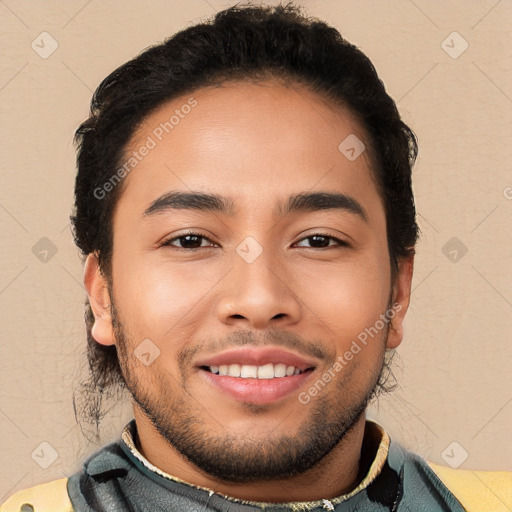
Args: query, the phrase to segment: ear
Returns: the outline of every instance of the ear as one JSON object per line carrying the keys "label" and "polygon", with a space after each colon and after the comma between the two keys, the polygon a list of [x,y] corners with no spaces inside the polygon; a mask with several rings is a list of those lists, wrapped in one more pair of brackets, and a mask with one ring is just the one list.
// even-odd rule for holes
{"label": "ear", "polygon": [[90,253],[87,257],[84,268],[84,283],[95,319],[91,333],[94,339],[99,343],[103,345],[111,345],[115,344],[115,338],[112,325],[112,320],[110,307],[111,305],[111,300],[106,279],[101,273],[98,260],[96,253]]}
{"label": "ear", "polygon": [[387,344],[387,349],[394,349],[399,346],[403,338],[403,322],[410,303],[411,286],[413,271],[414,255],[407,258],[403,258],[399,262],[398,274],[393,285],[393,289],[391,307],[394,312],[394,316],[390,318],[390,326]]}

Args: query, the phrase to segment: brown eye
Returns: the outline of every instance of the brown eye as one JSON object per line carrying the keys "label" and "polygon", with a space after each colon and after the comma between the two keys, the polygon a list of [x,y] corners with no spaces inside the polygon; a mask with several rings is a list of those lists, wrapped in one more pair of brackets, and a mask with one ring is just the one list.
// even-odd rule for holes
{"label": "brown eye", "polygon": [[162,246],[168,246],[180,249],[191,249],[189,250],[197,249],[203,247],[209,247],[213,244],[209,239],[202,235],[194,233],[187,234],[172,238],[162,244]]}
{"label": "brown eye", "polygon": [[315,234],[305,238],[298,242],[298,247],[308,247],[307,245],[301,245],[301,242],[308,241],[309,247],[313,248],[323,248],[341,246],[347,246],[347,243],[337,238],[328,235],[320,234]]}

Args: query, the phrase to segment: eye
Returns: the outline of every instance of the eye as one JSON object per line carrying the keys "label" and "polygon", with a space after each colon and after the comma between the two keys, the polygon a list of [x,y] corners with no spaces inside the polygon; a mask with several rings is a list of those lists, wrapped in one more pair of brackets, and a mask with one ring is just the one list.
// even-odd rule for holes
{"label": "eye", "polygon": [[210,239],[203,235],[199,233],[190,232],[179,236],[169,239],[160,245],[162,246],[166,246],[178,249],[187,249],[192,250],[207,247],[211,247],[215,244]]}
{"label": "eye", "polygon": [[324,248],[340,246],[348,246],[349,244],[338,238],[325,234],[320,233],[316,233],[302,239],[296,245],[300,247],[309,247],[305,245],[301,245],[302,242],[307,241],[310,243],[309,248],[316,248],[320,249]]}

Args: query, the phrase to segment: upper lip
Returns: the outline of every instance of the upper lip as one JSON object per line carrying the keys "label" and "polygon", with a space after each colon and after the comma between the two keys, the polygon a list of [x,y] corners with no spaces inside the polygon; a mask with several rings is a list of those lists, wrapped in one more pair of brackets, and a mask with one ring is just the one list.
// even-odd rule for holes
{"label": "upper lip", "polygon": [[198,361],[196,366],[216,366],[236,364],[245,365],[263,366],[270,363],[275,364],[284,364],[297,367],[301,371],[316,367],[316,362],[303,356],[279,347],[260,347],[253,347],[233,348]]}

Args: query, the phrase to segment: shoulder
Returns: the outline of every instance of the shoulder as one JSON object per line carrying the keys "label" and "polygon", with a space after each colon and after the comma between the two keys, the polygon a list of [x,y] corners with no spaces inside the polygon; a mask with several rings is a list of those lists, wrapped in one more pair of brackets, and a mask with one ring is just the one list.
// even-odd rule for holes
{"label": "shoulder", "polygon": [[51,482],[35,486],[18,492],[11,496],[7,501],[0,505],[0,512],[73,512],[73,507],[69,498],[67,490],[67,478],[62,478]]}
{"label": "shoulder", "polygon": [[456,469],[435,464],[414,453],[407,450],[398,443],[390,442],[387,462],[400,476],[403,483],[403,498],[406,505],[411,509],[419,503],[435,506],[432,510],[454,510],[468,512],[512,512],[512,472],[502,471],[483,471]]}
{"label": "shoulder", "polygon": [[126,473],[130,466],[119,442],[115,442],[101,448],[91,455],[83,463],[81,469],[68,478],[63,478],[39,485],[17,492],[0,506],[0,512],[72,512],[77,508],[82,509],[92,493],[96,492],[98,485],[106,489],[102,492],[106,493],[109,489],[114,496],[117,489],[100,484],[117,475]]}
{"label": "shoulder", "polygon": [[428,462],[428,465],[441,481],[460,502],[468,512],[479,512],[483,510],[491,510],[495,512],[509,512],[512,508],[512,472],[502,471],[480,471],[453,469]]}

